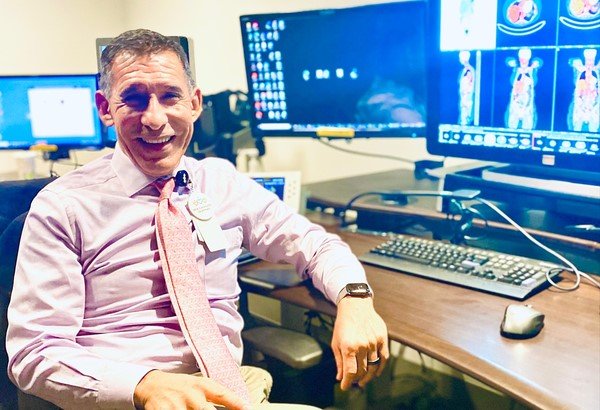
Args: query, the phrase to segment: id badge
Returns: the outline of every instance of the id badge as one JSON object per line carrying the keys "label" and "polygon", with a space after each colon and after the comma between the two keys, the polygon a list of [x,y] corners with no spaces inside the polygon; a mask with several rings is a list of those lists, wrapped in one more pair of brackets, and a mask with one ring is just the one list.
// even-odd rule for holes
{"label": "id badge", "polygon": [[223,231],[216,221],[213,206],[208,196],[200,192],[192,191],[189,196],[187,204],[188,211],[192,217],[192,221],[197,232],[198,240],[204,242],[209,250],[213,252],[226,249],[228,244]]}

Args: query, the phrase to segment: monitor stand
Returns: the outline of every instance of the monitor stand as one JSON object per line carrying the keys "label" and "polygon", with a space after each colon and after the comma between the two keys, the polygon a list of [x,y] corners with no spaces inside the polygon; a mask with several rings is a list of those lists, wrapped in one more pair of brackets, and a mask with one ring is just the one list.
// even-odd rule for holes
{"label": "monitor stand", "polygon": [[491,181],[535,189],[586,197],[594,198],[600,201],[600,173],[587,172],[583,171],[569,171],[546,168],[515,165],[503,165],[499,166],[494,166],[483,169],[481,175],[484,180]]}
{"label": "monitor stand", "polygon": [[[495,202],[511,216],[526,222],[524,226],[559,233],[569,233],[569,226],[581,224],[600,224],[600,173],[559,170],[548,168],[498,164],[485,164],[480,167],[460,171],[443,176],[440,187],[445,190],[476,189],[481,191],[480,197]],[[483,207],[481,208],[491,220],[501,220]],[[443,202],[440,210],[446,212],[449,206],[447,202]]]}
{"label": "monitor stand", "polygon": [[69,159],[70,157],[70,150],[68,149],[64,149],[58,148],[57,150],[51,151],[45,151],[43,154],[43,158],[48,161],[56,161],[64,159]]}

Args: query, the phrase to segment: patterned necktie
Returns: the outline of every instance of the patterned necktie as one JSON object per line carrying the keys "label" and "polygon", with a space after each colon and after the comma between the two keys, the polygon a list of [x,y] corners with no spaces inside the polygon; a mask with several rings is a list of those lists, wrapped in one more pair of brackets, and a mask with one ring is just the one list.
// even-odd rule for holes
{"label": "patterned necktie", "polygon": [[156,234],[162,267],[171,301],[186,340],[199,364],[203,364],[204,375],[214,379],[231,389],[249,403],[249,394],[239,369],[225,343],[210,308],[201,273],[203,265],[196,262],[194,247],[194,236],[184,215],[170,200],[175,184],[174,178],[153,183],[160,191],[159,205],[156,214]]}

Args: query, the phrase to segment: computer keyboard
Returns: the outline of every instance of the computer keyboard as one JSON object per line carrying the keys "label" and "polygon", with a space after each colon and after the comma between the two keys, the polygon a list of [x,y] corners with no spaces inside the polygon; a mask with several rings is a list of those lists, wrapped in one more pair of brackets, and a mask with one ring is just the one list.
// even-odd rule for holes
{"label": "computer keyboard", "polygon": [[553,277],[561,273],[562,268],[558,265],[538,260],[467,246],[455,245],[441,241],[398,235],[374,248],[368,253],[358,258],[363,262],[436,280],[522,300],[547,284],[546,273]]}

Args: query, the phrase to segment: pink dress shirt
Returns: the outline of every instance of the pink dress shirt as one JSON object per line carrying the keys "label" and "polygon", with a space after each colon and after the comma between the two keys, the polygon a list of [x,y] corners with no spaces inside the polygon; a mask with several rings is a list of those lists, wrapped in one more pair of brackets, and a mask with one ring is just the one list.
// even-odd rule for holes
{"label": "pink dress shirt", "polygon": [[[184,373],[197,372],[198,367],[181,331],[166,290],[155,237],[154,215],[158,201],[158,191],[150,184],[155,180],[138,170],[117,145],[115,152],[67,174],[45,187],[33,201],[22,235],[8,317],[7,349],[9,357],[8,375],[21,390],[53,402],[64,408],[133,408],[133,392],[140,379],[152,369]],[[184,156],[177,170],[185,169],[191,177],[193,189],[202,191],[212,200],[217,220],[229,242],[226,250],[211,252],[199,241],[196,247],[197,260],[204,254],[205,271],[204,280],[211,307],[225,341],[238,363],[242,357],[241,333],[243,321],[236,308],[240,289],[237,279],[237,260],[242,245],[265,260],[291,263],[303,278],[310,277],[315,287],[333,301],[346,283],[366,281],[364,270],[344,242],[291,210],[273,194],[236,170],[226,161],[212,158],[199,161]],[[190,189],[180,187],[171,197],[191,221],[185,205]]]}

